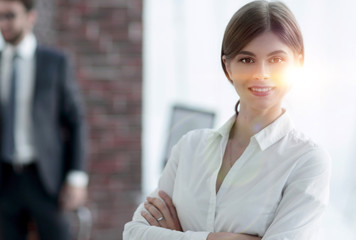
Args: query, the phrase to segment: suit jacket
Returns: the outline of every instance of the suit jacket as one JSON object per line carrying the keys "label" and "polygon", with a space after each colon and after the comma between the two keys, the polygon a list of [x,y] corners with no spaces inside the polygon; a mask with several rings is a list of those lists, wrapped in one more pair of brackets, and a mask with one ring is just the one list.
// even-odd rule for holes
{"label": "suit jacket", "polygon": [[[76,82],[72,78],[69,66],[68,61],[64,54],[48,48],[38,46],[35,53],[35,76],[32,111],[33,131],[33,140],[35,151],[37,155],[36,159],[40,177],[45,187],[50,194],[57,195],[68,172],[72,170],[84,170],[85,166],[86,128],[84,118],[84,113],[80,95]],[[2,127],[0,115],[0,129]]]}

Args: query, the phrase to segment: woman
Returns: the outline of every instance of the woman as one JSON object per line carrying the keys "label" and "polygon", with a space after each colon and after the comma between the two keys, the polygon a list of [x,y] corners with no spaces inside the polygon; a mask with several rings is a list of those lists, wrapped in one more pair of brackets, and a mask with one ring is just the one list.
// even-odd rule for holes
{"label": "woman", "polygon": [[140,205],[134,215],[133,220],[125,225],[124,240],[194,239],[199,240],[229,239],[233,240],[246,239],[262,239],[266,240],[293,239],[303,240],[316,239],[320,220],[328,201],[330,166],[330,159],[326,151],[294,128],[292,122],[282,104],[282,100],[291,88],[290,74],[304,63],[304,47],[301,32],[292,13],[285,5],[279,2],[255,1],[246,5],[236,12],[227,26],[223,40],[221,58],[223,68],[227,77],[238,93],[240,100],[236,107],[236,114],[218,130],[196,130],[185,135],[173,149],[169,160],[159,182],[158,190],[148,197],[146,202]]}

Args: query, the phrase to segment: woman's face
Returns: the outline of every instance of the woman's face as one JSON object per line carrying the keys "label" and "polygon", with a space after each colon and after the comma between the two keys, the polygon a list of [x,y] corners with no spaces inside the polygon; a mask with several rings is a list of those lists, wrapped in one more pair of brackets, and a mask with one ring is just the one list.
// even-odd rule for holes
{"label": "woman's face", "polygon": [[271,109],[280,110],[283,97],[284,97],[291,87],[290,75],[296,67],[300,64],[294,53],[286,44],[281,41],[279,37],[272,32],[265,32],[254,39],[239,52],[236,57],[230,60],[223,59],[230,78],[240,98],[241,108],[249,107],[255,110],[264,111]]}

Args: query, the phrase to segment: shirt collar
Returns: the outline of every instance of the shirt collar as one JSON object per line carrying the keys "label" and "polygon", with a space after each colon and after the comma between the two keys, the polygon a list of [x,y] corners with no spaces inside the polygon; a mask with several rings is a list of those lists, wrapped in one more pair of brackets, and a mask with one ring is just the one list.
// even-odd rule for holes
{"label": "shirt collar", "polygon": [[257,141],[262,151],[263,151],[278,141],[289,133],[294,127],[294,125],[288,113],[285,111],[282,115],[273,122],[256,134],[251,138],[253,138]]}
{"label": "shirt collar", "polygon": [[12,56],[14,54],[15,50],[19,56],[20,57],[24,59],[29,59],[33,57],[34,56],[37,45],[37,41],[33,33],[28,33],[24,38],[17,46],[13,46],[13,45],[7,43],[5,46],[4,51],[4,55],[8,56]]}
{"label": "shirt collar", "polygon": [[[250,138],[256,140],[260,147],[262,151],[263,151],[278,141],[289,133],[294,127],[293,122],[286,110],[283,114],[270,124]],[[231,129],[235,121],[236,117],[234,114],[223,126],[216,130],[216,133],[220,134],[224,138],[228,137]]]}
{"label": "shirt collar", "polygon": [[225,124],[215,131],[218,133],[223,137],[228,137],[231,129],[236,119],[236,115],[233,115]]}

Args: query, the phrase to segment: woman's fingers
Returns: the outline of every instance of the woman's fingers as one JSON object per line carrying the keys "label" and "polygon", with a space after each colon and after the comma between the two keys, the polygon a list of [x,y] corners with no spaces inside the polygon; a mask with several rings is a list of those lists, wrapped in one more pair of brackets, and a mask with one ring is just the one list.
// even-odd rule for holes
{"label": "woman's fingers", "polygon": [[163,191],[159,191],[159,196],[163,199],[167,206],[169,210],[172,217],[173,225],[171,225],[174,230],[182,231],[182,227],[181,227],[177,212],[172,200],[170,196]]}
{"label": "woman's fingers", "polygon": [[162,222],[166,223],[167,225],[171,225],[173,222],[170,212],[165,202],[158,198],[154,198],[148,197],[147,198],[148,203],[152,204],[160,213],[162,217],[163,217]]}
{"label": "woman's fingers", "polygon": [[144,204],[144,206],[147,211],[142,211],[141,214],[147,221],[151,226],[158,226],[169,229],[174,230],[182,231],[182,229],[177,214],[175,207],[169,195],[162,191],[160,191],[159,196],[163,199],[151,197],[147,197],[147,201]]}
{"label": "woman's fingers", "polygon": [[170,199],[169,195],[162,191],[159,191],[159,195],[163,200],[166,204],[171,214],[174,218],[178,216],[177,215],[176,210],[171,198]]}
{"label": "woman's fingers", "polygon": [[149,213],[143,210],[142,212],[141,210],[141,214],[151,226],[155,226],[160,227],[160,225],[156,219]]}
{"label": "woman's fingers", "polygon": [[158,219],[162,217],[162,216],[159,210],[153,205],[147,202],[145,202],[144,205],[145,209],[156,219]]}
{"label": "woman's fingers", "polygon": [[165,217],[157,207],[149,202],[145,202],[144,205],[145,209],[148,211],[149,215],[151,215],[153,219],[150,218],[151,222],[150,222],[149,222],[151,226],[152,224],[150,223],[153,222],[154,222],[154,226],[159,226],[167,228],[167,224],[165,218]]}

